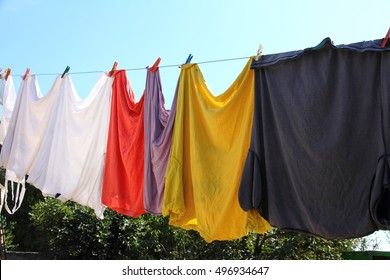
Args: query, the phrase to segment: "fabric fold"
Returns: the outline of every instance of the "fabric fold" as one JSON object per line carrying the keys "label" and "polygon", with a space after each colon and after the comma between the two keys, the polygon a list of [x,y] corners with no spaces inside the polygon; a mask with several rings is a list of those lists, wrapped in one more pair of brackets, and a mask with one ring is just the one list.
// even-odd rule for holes
{"label": "fabric fold", "polygon": [[260,171],[261,166],[257,157],[256,154],[249,150],[245,163],[243,171],[242,176],[241,184],[247,187],[248,191],[241,187],[239,190],[239,200],[241,208],[245,211],[252,209],[260,209],[261,205],[261,202],[265,202],[262,198],[263,194],[259,193],[258,194],[259,190],[263,190],[265,188],[259,188],[256,186],[261,186],[262,183],[260,174],[262,174],[261,169]]}
{"label": "fabric fold", "polygon": [[176,110],[177,88],[174,96],[170,110],[165,109],[165,102],[161,84],[159,69],[154,72],[148,70],[145,91],[145,108],[144,115],[145,143],[144,196],[144,203],[145,211],[154,214],[160,215],[162,211],[162,207],[164,191],[164,180],[169,158],[169,154],[171,147],[174,122]]}
{"label": "fabric fold", "polygon": [[390,230],[390,156],[384,154],[378,161],[377,169],[375,174],[371,188],[372,193],[371,198],[371,212],[372,218],[378,229],[385,230]]}

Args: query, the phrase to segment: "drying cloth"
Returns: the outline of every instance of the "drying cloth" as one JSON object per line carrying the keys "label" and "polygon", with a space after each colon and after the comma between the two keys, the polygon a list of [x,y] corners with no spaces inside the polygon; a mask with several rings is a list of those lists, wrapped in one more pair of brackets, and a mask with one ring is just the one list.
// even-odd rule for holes
{"label": "drying cloth", "polygon": [[[103,218],[104,206],[101,202],[101,192],[105,150],[107,143],[107,135],[109,120],[112,79],[106,73],[102,73],[88,96],[83,101],[78,95],[68,74],[62,78],[58,76],[53,86],[47,95],[42,97],[33,85],[36,84],[35,77],[28,78],[27,82],[23,82],[26,89],[17,99],[18,108],[14,130],[11,153],[9,157],[12,162],[7,165],[19,176],[29,175],[28,182],[42,191],[43,195],[55,197],[63,201],[71,200],[82,205],[92,207],[99,218]],[[5,144],[8,139],[8,133],[5,142]]]}
{"label": "drying cloth", "polygon": [[3,104],[4,95],[5,85],[6,81],[4,77],[3,79],[3,77],[0,73],[0,104]]}
{"label": "drying cloth", "polygon": [[0,95],[0,104],[3,106],[2,111],[2,116],[0,126],[0,144],[2,145],[5,137],[8,130],[9,123],[11,118],[14,106],[16,99],[16,93],[14,84],[12,76],[9,76],[7,80],[1,79],[0,86],[1,90]]}
{"label": "drying cloth", "polygon": [[172,142],[172,137],[176,108],[177,88],[172,103],[171,110],[166,110],[161,84],[159,69],[154,72],[148,71],[146,84],[145,97],[144,126],[145,124],[145,156],[144,199],[144,206],[146,211],[150,213],[160,215],[162,210],[163,197],[164,191],[164,180],[169,158],[169,155]]}
{"label": "drying cloth", "polygon": [[328,37],[320,43],[317,47],[288,53],[263,56],[259,62],[253,62],[252,66],[255,70],[255,109],[251,142],[240,185],[239,198],[242,209],[257,209],[272,225],[282,229],[302,231],[320,236],[328,239],[361,237],[378,229],[390,229],[389,163],[390,117],[390,48],[380,49],[380,40],[335,46]]}
{"label": "drying cloth", "polygon": [[135,101],[135,97],[132,89],[128,81],[125,70],[116,71],[112,91],[111,115],[109,127],[106,159],[104,170],[104,180],[102,192],[102,200],[103,204],[116,211],[127,216],[136,217],[144,213],[144,144],[144,94],[137,104]]}
{"label": "drying cloth", "polygon": [[[13,214],[19,209],[22,204],[25,192],[25,179],[23,178],[17,179],[16,174],[12,171],[7,169],[5,175],[5,184],[0,186],[0,213],[4,205],[5,210],[10,214]],[[2,145],[8,130],[9,124],[11,120],[12,114],[16,100],[16,93],[14,83],[12,76],[8,76],[8,80],[0,79],[0,104],[3,105],[2,113],[2,117],[0,125],[0,144]],[[11,189],[12,201],[14,205],[11,211],[8,205],[8,193],[9,189]]]}
{"label": "drying cloth", "polygon": [[183,64],[179,82],[177,105],[170,157],[166,174],[163,208],[163,215],[170,215],[169,224],[189,230],[196,230],[208,242],[215,240],[230,240],[239,238],[246,235],[251,231],[262,233],[269,229],[269,225],[256,211],[244,212],[240,207],[238,199],[238,189],[246,154],[249,147],[254,104],[253,73],[250,69],[250,59],[236,80],[225,92],[218,96],[214,96],[208,87],[197,64]]}
{"label": "drying cloth", "polygon": [[61,79],[57,78],[51,89],[49,91],[46,96],[42,96],[36,77],[33,75],[22,81],[19,90],[15,104],[13,114],[11,118],[8,131],[3,144],[2,151],[0,155],[0,165],[15,172],[18,179],[24,178],[29,172],[40,147],[42,140],[44,134],[47,130],[50,113],[54,105],[54,97],[60,86]]}

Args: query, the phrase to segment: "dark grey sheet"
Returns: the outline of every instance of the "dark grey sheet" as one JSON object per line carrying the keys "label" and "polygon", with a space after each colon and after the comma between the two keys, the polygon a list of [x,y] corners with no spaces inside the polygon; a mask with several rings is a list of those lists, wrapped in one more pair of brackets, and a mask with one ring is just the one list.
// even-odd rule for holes
{"label": "dark grey sheet", "polygon": [[390,47],[380,48],[381,40],[334,46],[328,37],[316,47],[294,52],[263,56],[260,61],[253,61],[252,66],[255,72],[255,108],[251,144],[243,172],[239,193],[240,206],[246,211],[254,208],[274,226],[282,229],[302,231],[330,239],[360,237],[379,229],[390,229],[390,149]]}

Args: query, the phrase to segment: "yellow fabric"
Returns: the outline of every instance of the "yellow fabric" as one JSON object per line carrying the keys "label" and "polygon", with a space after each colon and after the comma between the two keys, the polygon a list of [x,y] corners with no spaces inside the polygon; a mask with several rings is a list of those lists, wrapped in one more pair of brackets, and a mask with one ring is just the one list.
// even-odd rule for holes
{"label": "yellow fabric", "polygon": [[251,231],[263,233],[270,228],[269,224],[254,210],[246,212],[241,209],[238,200],[238,190],[247,152],[250,144],[250,137],[254,107],[254,75],[250,68],[251,58],[241,73],[233,84],[222,94],[215,97],[208,88],[198,65],[190,64],[182,66],[178,94],[177,106],[170,157],[166,173],[163,212],[164,216],[171,215],[169,224],[189,230],[197,230],[208,243],[214,240],[230,240],[239,238],[246,235]]}

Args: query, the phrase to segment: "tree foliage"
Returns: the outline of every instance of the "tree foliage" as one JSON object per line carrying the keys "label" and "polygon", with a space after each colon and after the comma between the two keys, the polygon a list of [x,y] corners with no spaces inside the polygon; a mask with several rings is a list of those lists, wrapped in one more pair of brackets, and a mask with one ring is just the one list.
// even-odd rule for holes
{"label": "tree foliage", "polygon": [[[62,202],[56,199],[43,197],[38,189],[28,185],[23,206],[13,215],[9,215],[3,209],[0,221],[6,232],[7,250],[32,251],[39,252],[40,258],[45,259],[188,259],[267,259],[271,260],[284,259],[341,259],[343,251],[350,251],[358,246],[359,240],[338,240],[331,241],[301,233],[291,232],[285,232],[274,229],[264,235],[252,233],[240,239],[229,241],[215,241],[207,244],[197,232],[184,230],[169,225],[169,218],[147,214],[134,218],[123,216],[110,209],[105,210],[105,219],[98,219],[92,209],[70,202]],[[4,176],[4,171],[0,175]]]}
{"label": "tree foliage", "polygon": [[[0,215],[1,226],[4,230],[6,234],[6,248],[9,250],[15,250],[15,249],[28,252],[35,251],[39,248],[40,238],[31,219],[30,214],[33,205],[43,199],[41,192],[28,184],[26,184],[26,193],[22,205],[18,211],[11,215],[3,208]],[[0,177],[1,182],[4,182],[4,170],[1,170]],[[9,193],[8,197],[9,199],[13,196]]]}
{"label": "tree foliage", "polygon": [[91,209],[69,202],[64,203],[55,199],[47,198],[35,205],[31,212],[32,222],[44,240],[40,253],[43,258],[52,259],[341,259],[342,252],[350,250],[355,246],[355,241],[351,240],[337,241],[328,241],[321,238],[298,233],[280,231],[275,229],[265,235],[251,234],[241,239],[230,241],[218,241],[207,243],[194,231],[188,231],[168,225],[168,218],[146,214],[136,218],[125,217],[109,209],[105,211],[105,218],[101,220],[97,219]]}

